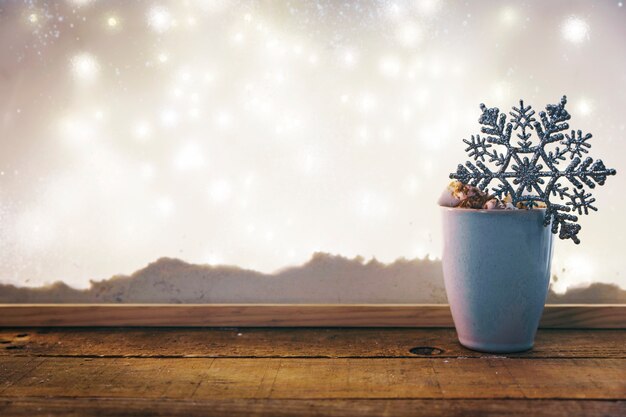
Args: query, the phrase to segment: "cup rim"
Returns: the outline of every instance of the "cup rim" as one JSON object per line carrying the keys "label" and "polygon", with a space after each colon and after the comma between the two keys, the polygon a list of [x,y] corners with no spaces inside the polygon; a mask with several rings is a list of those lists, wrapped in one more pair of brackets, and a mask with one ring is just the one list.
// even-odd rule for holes
{"label": "cup rim", "polygon": [[540,212],[545,215],[546,208],[520,209],[478,209],[459,207],[455,207],[439,206],[441,210],[452,212],[461,212],[490,214],[505,215],[515,215],[523,213],[528,214],[536,212]]}

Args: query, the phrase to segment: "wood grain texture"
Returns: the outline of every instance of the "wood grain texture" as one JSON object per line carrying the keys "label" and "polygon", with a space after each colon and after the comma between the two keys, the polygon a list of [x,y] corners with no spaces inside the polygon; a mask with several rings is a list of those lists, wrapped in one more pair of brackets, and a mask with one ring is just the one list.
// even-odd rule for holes
{"label": "wood grain texture", "polygon": [[[539,330],[535,349],[521,354],[501,355],[480,354],[460,347],[453,329],[354,328],[350,329],[326,328],[140,328],[134,329],[78,328],[0,329],[0,416],[154,416],[300,416],[323,415],[354,416],[394,415],[403,416],[620,416],[626,413],[626,330]],[[407,349],[422,346],[417,355],[407,355]]]}
{"label": "wood grain texture", "polygon": [[[363,328],[114,328],[16,328],[12,329],[0,329],[0,356],[130,357],[165,358],[203,357],[246,358],[408,358],[419,356],[445,358],[494,356],[465,349],[458,342],[455,330],[450,328],[382,328],[374,330]],[[540,329],[537,334],[535,346],[531,351],[497,356],[515,358],[626,358],[626,330],[584,330]],[[422,348],[415,354],[409,351],[417,347]]]}
{"label": "wood grain texture", "polygon": [[[309,305],[305,304],[291,305],[253,305],[247,304],[177,305],[124,304],[89,305],[55,304],[1,304],[0,309],[0,327],[69,326],[188,326],[291,327],[303,326],[314,327],[452,327],[453,323],[448,305]],[[540,326],[546,328],[626,328],[626,305],[547,305]]]}
{"label": "wood grain texture", "polygon": [[0,397],[90,397],[210,400],[232,398],[311,399],[347,398],[482,399],[593,399],[622,400],[626,392],[626,359],[552,359],[458,358],[453,359],[433,358],[392,359],[386,358],[348,359],[202,358],[41,358],[11,356],[0,358]]}
{"label": "wood grain texture", "polygon": [[626,401],[570,400],[477,400],[467,399],[455,400],[403,399],[390,399],[302,400],[234,399],[227,399],[208,401],[192,400],[176,400],[89,398],[72,399],[62,398],[14,398],[0,397],[0,416],[27,417],[59,416],[68,417],[110,417],[114,416],[143,417],[149,416],[222,417],[262,417],[315,416],[330,415],[338,417],[363,417],[384,415],[402,417],[475,417],[496,416],[519,417],[537,416],[552,417],[601,417],[626,415]]}

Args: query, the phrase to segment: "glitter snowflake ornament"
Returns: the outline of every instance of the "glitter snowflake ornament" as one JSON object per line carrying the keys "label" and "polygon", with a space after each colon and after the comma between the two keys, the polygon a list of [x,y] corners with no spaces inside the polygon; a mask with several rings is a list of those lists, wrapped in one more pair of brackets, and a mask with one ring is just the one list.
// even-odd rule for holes
{"label": "glitter snowflake ornament", "polygon": [[[581,227],[578,223],[578,215],[588,214],[589,210],[598,211],[592,204],[596,201],[588,190],[604,184],[608,176],[617,174],[615,170],[606,168],[602,161],[586,157],[591,145],[589,141],[593,135],[584,133],[580,130],[571,130],[567,122],[571,117],[565,107],[567,101],[564,95],[559,104],[548,104],[545,111],[539,111],[537,120],[535,111],[521,100],[519,107],[512,107],[509,118],[497,108],[488,108],[483,104],[479,105],[482,111],[479,121],[483,137],[476,135],[462,141],[468,145],[465,150],[474,161],[459,165],[456,172],[450,174],[450,178],[478,187],[484,191],[494,182],[491,190],[499,199],[510,194],[513,204],[533,208],[541,202],[546,206],[544,225],[551,225],[552,231],[562,239],[572,239],[576,244],[580,243],[578,236]],[[565,200],[565,204],[549,201],[552,196],[560,202]],[[536,139],[531,135],[534,130]]]}

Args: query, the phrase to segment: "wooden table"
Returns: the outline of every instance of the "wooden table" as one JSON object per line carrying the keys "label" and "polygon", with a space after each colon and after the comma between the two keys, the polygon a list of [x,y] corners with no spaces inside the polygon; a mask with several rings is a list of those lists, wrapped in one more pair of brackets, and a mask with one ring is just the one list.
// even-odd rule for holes
{"label": "wooden table", "polygon": [[483,354],[464,349],[458,343],[453,329],[254,329],[250,328],[206,329],[199,328],[63,329],[0,329],[0,416],[81,416],[104,415],[258,416],[317,415],[365,416],[374,415],[409,416],[495,416],[626,416],[626,330],[540,330],[533,352],[502,355]]}

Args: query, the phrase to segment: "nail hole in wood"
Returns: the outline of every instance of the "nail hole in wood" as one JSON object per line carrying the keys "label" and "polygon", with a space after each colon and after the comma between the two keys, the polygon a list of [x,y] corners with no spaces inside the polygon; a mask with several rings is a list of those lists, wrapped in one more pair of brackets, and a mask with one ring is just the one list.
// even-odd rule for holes
{"label": "nail hole in wood", "polygon": [[431,347],[419,346],[421,347],[415,347],[409,350],[411,354],[418,355],[438,355],[444,352],[441,348]]}

